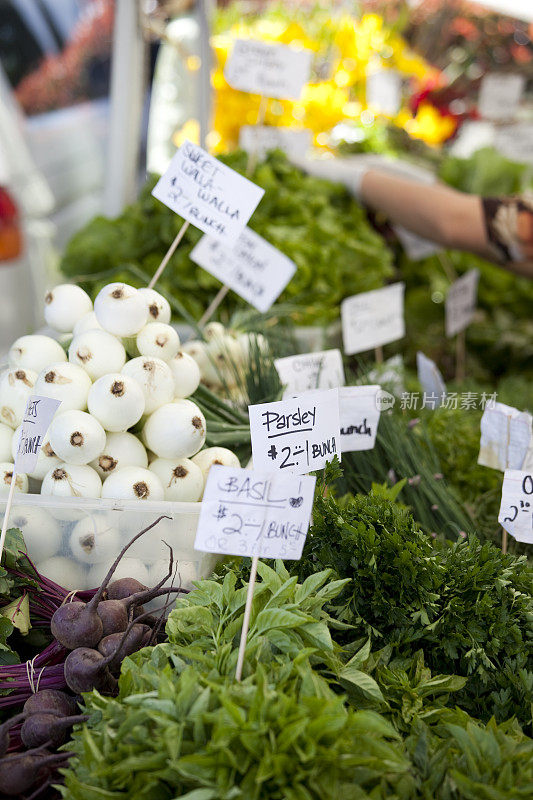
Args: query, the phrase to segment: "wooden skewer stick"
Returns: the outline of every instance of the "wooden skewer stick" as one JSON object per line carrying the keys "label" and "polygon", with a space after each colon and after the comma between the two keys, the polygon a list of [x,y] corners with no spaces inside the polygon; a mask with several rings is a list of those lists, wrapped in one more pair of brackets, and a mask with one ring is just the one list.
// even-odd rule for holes
{"label": "wooden skewer stick", "polygon": [[188,228],[190,223],[188,221],[184,221],[171,245],[165,255],[157,269],[148,285],[148,288],[153,288],[161,276],[171,258],[182,239]]}
{"label": "wooden skewer stick", "polygon": [[241,681],[244,658],[246,642],[249,626],[253,596],[257,572],[259,557],[253,556],[247,594],[243,623],[241,634],[235,677],[237,681]]}

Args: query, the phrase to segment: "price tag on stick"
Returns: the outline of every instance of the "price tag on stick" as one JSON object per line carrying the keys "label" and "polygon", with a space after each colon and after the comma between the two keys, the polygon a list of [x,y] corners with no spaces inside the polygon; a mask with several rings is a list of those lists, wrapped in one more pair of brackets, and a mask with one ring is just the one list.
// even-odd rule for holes
{"label": "price tag on stick", "polygon": [[272,472],[277,471],[300,474],[323,468],[336,455],[340,458],[340,437],[339,394],[338,389],[312,391],[298,397],[275,402],[249,406],[249,412],[253,462],[256,469]]}
{"label": "price tag on stick", "polygon": [[502,497],[498,520],[502,527],[518,541],[533,543],[533,474],[523,471],[510,469],[505,471],[502,489]]}
{"label": "price tag on stick", "polygon": [[234,291],[261,312],[266,312],[276,300],[296,272],[296,265],[286,256],[249,228],[245,227],[233,247],[226,247],[217,240],[204,236],[193,249],[190,256],[192,260]]}
{"label": "price tag on stick", "polygon": [[[368,450],[374,448],[381,410],[381,387],[377,385],[343,387],[339,389],[341,436],[341,452],[350,452]],[[393,397],[388,393],[384,393],[385,408],[387,399]]]}
{"label": "price tag on stick", "polygon": [[532,437],[532,416],[527,412],[521,412],[515,408],[502,403],[495,402],[486,406],[480,423],[481,433],[478,464],[503,471],[507,469],[518,470],[522,468]]}
{"label": "price tag on stick", "polygon": [[275,149],[281,149],[290,157],[302,156],[308,152],[312,145],[312,132],[308,130],[294,130],[289,128],[267,125],[246,125],[241,127],[239,134],[239,144],[241,148],[262,158],[269,151]]}
{"label": "price tag on stick", "polygon": [[267,473],[218,465],[210,469],[204,493],[195,544],[196,550],[230,555],[269,558],[300,559],[308,528],[314,495],[315,476],[282,475],[278,472]]}
{"label": "price tag on stick", "polygon": [[338,349],[309,353],[280,358],[273,361],[281,381],[286,387],[284,395],[286,397],[316,389],[326,389],[344,386],[345,380],[342,356]]}
{"label": "price tag on stick", "polygon": [[198,146],[186,140],[175,154],[167,170],[161,177],[151,194],[193,225],[226,245],[233,244],[247,223],[262,197],[264,190],[225,165]]}
{"label": "price tag on stick", "polygon": [[516,115],[526,84],[526,79],[524,75],[508,73],[487,73],[481,83],[478,105],[480,116],[485,119],[497,121],[511,121]]}
{"label": "price tag on stick", "polygon": [[316,479],[312,476],[296,476],[267,473],[218,465],[210,469],[206,485],[194,548],[201,551],[247,556],[252,556],[252,562],[236,669],[236,680],[241,681],[243,663],[259,557],[294,559],[300,559],[309,526]]}
{"label": "price tag on stick", "polygon": [[377,348],[404,337],[405,333],[404,310],[404,283],[397,283],[386,287],[352,296],[342,301],[341,308],[342,330],[345,354],[351,355]]}
{"label": "price tag on stick", "polygon": [[312,56],[312,51],[305,49],[298,49],[285,45],[271,44],[256,40],[236,39],[230,56],[224,70],[224,76],[232,88],[246,92],[279,99],[298,99],[305,84],[309,79]]}
{"label": "price tag on stick", "polygon": [[33,395],[29,397],[23,417],[18,447],[15,459],[0,538],[0,560],[3,551],[15,486],[17,474],[33,472],[37,462],[39,451],[43,443],[44,437],[54,415],[60,405],[60,401],[51,398]]}
{"label": "price tag on stick", "polygon": [[473,268],[463,275],[450,286],[445,303],[445,320],[446,336],[450,338],[468,327],[472,320],[475,312],[477,300],[477,289],[479,277],[479,270]]}

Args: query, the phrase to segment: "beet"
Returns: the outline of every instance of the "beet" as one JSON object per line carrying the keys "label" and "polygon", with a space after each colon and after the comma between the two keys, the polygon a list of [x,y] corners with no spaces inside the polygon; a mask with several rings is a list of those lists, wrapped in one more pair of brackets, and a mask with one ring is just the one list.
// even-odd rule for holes
{"label": "beet", "polygon": [[139,592],[144,591],[148,588],[137,580],[133,578],[121,578],[110,583],[107,588],[107,594],[109,599],[114,600],[123,600],[130,596]]}
{"label": "beet", "polygon": [[[104,637],[100,642],[98,646],[99,651],[104,657],[113,656],[108,666],[112,670],[118,669],[123,659],[145,646],[145,642],[149,641],[151,634],[151,630],[149,626],[144,624],[135,623],[131,628],[128,634],[124,637],[122,633],[114,633]],[[123,638],[124,642],[122,648],[121,645]],[[120,654],[116,655],[119,650]]]}
{"label": "beet", "polygon": [[103,637],[114,634],[120,633],[125,631],[129,622],[129,618],[128,611],[122,600],[114,599],[108,599],[100,602],[97,609],[97,612],[103,624]]}
{"label": "beet", "polygon": [[0,788],[3,795],[15,797],[24,793],[45,777],[48,768],[60,765],[70,757],[70,753],[51,754],[39,747],[38,750],[4,756],[0,761]]}
{"label": "beet", "polygon": [[85,647],[80,647],[71,651],[65,660],[64,669],[65,681],[71,690],[80,694],[95,689],[104,694],[111,693],[116,687],[116,681],[111,674],[108,668],[108,664],[112,659],[108,657],[106,658],[97,650]]}
{"label": "beet", "polygon": [[103,636],[103,623],[97,612],[98,605],[102,600],[103,595],[120,561],[127,550],[136,540],[154,527],[164,518],[171,519],[163,514],[151,524],[137,534],[124,546],[112,565],[98,590],[88,603],[77,601],[66,603],[58,608],[54,613],[51,620],[51,631],[56,640],[67,649],[74,650],[81,647],[88,648],[95,647]]}
{"label": "beet", "polygon": [[57,748],[66,741],[69,730],[76,724],[87,720],[89,716],[83,715],[77,715],[66,717],[58,717],[55,713],[35,713],[27,718],[23,724],[20,733],[23,744],[28,748],[34,748],[44,745],[48,745],[53,748]]}
{"label": "beet", "polygon": [[9,747],[10,738],[9,733],[10,729],[25,719],[25,714],[21,713],[12,717],[0,725],[0,758],[6,754]]}
{"label": "beet", "polygon": [[23,706],[24,713],[28,716],[41,713],[57,713],[63,716],[70,716],[76,714],[77,710],[77,704],[75,700],[64,692],[56,689],[43,689],[30,696]]}

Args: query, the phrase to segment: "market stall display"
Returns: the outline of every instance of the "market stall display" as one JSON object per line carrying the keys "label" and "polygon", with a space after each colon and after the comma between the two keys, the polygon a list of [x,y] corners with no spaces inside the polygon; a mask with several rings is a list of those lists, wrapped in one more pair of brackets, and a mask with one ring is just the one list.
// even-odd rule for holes
{"label": "market stall display", "polygon": [[[460,190],[484,197],[526,193],[533,187],[531,167],[497,149],[499,138],[469,154],[445,144],[501,96],[504,59],[466,44],[483,38],[463,0],[441,10],[442,40],[417,28],[435,5],[365,1],[359,11],[277,5],[245,12],[236,3],[218,12],[214,23],[213,126],[205,149],[194,142],[194,121],[173,134],[178,150],[162,177],[149,176],[136,201],[114,219],[98,216],[72,238],[60,262],[65,282],[48,291],[43,312],[49,329],[20,337],[11,345],[0,381],[0,492],[7,532],[0,560],[0,793],[17,798],[209,800],[513,800],[530,797],[533,778],[533,573],[532,284],[469,252],[413,248],[378,210],[371,213],[339,183],[344,158],[373,152]],[[529,28],[483,13],[479,29],[495,24],[510,71],[528,62]],[[36,446],[27,444],[28,405],[38,396],[61,402]],[[489,120],[496,131],[530,109],[526,70],[500,119]],[[312,140],[325,177],[313,177],[296,166]],[[21,448],[34,448],[34,468],[18,470]],[[445,65],[451,46],[464,54],[453,58],[458,76]],[[206,69],[177,48],[187,70]]]}

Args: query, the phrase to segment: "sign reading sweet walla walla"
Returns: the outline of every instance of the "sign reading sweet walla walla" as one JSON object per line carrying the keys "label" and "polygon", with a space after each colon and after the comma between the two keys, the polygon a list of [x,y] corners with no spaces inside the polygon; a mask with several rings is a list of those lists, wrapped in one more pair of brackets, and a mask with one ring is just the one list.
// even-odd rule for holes
{"label": "sign reading sweet walla walla", "polygon": [[316,480],[314,476],[298,476],[215,465],[210,469],[204,493],[194,548],[200,551],[240,556],[291,559],[300,559],[309,526]]}
{"label": "sign reading sweet walla walla", "polygon": [[241,233],[264,194],[264,190],[225,165],[198,146],[186,140],[173,157],[167,170],[161,177],[151,194],[193,225],[226,245],[232,245]]}
{"label": "sign reading sweet walla walla", "polygon": [[296,264],[251,229],[246,227],[242,231],[233,247],[225,247],[220,241],[204,236],[193,249],[190,256],[193,261],[229,287],[261,312],[266,312],[276,300],[296,271]]}
{"label": "sign reading sweet walla walla", "polygon": [[312,391],[298,397],[275,402],[249,406],[250,427],[254,468],[261,471],[270,472],[280,471],[290,473],[302,474],[322,468],[337,455],[340,459],[340,439],[339,394],[338,389]]}
{"label": "sign reading sweet walla walla", "polygon": [[256,40],[244,39],[236,39],[230,56],[224,70],[224,76],[231,87],[238,90],[273,98],[284,99],[298,99],[305,84],[309,79],[312,55],[311,51],[304,49],[296,49],[287,45],[271,44]]}

